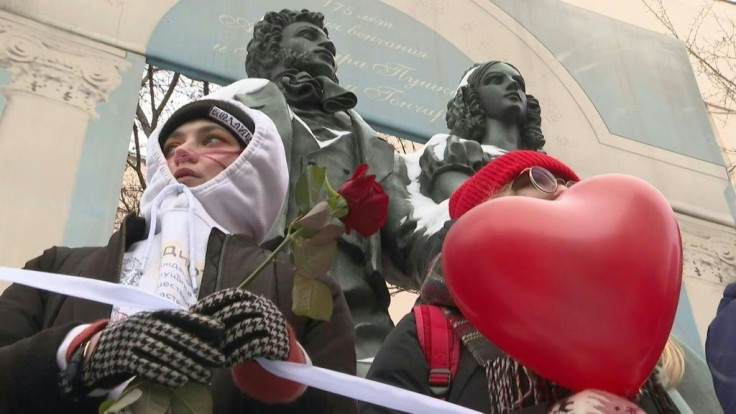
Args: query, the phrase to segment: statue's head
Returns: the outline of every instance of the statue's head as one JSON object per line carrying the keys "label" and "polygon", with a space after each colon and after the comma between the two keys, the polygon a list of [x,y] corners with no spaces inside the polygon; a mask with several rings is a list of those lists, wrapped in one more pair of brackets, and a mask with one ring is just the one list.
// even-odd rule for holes
{"label": "statue's head", "polygon": [[256,77],[274,80],[285,71],[294,69],[306,72],[314,76],[323,75],[337,82],[335,56],[336,52],[334,44],[330,41],[327,30],[324,26],[324,15],[318,12],[312,12],[305,9],[298,11],[285,9],[278,12],[268,12],[263,19],[254,25],[253,36],[247,46],[247,54],[245,66],[248,77]]}
{"label": "statue's head", "polygon": [[541,129],[541,109],[537,99],[526,93],[524,80],[519,71],[509,63],[497,61],[490,61],[485,63],[473,65],[464,75],[454,97],[448,102],[446,120],[450,132],[455,135],[480,142],[483,138],[486,128],[486,118],[496,119],[506,123],[520,125],[521,138],[518,149],[540,150],[545,142]]}

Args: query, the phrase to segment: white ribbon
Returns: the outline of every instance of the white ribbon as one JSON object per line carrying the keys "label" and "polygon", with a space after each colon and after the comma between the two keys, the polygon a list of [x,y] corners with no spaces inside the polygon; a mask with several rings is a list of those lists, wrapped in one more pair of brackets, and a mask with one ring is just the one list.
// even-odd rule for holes
{"label": "white ribbon", "polygon": [[44,272],[9,268],[0,266],[0,280],[16,283],[61,294],[113,305],[126,306],[141,310],[184,309],[184,307],[174,302],[131,286],[124,285],[88,278],[48,273]]}
{"label": "white ribbon", "polygon": [[[257,362],[273,375],[347,397],[398,410],[416,414],[448,413],[466,414],[479,412],[428,396],[381,383],[309,365],[280,361],[272,361],[259,358]],[[127,306],[150,311],[169,309],[182,309],[181,305],[133,287],[87,278],[47,273],[43,272],[10,268],[0,266],[0,280],[16,283],[65,295],[72,296],[112,305]]]}
{"label": "white ribbon", "polygon": [[318,367],[290,362],[266,360],[258,357],[257,361],[265,369],[274,375],[340,395],[401,411],[420,414],[438,413],[476,414],[480,412],[434,398],[393,386]]}

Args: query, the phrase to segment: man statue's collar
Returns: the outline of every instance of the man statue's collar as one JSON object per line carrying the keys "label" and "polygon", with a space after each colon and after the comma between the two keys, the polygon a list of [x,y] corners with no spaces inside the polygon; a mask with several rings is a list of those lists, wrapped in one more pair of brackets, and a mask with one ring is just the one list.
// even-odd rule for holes
{"label": "man statue's collar", "polygon": [[328,113],[334,113],[340,111],[354,108],[357,103],[357,98],[355,94],[347,90],[331,79],[325,76],[318,76],[314,77],[306,72],[300,72],[293,69],[282,73],[277,77],[275,82],[284,94],[287,102],[292,105],[305,109],[308,107],[316,107]]}

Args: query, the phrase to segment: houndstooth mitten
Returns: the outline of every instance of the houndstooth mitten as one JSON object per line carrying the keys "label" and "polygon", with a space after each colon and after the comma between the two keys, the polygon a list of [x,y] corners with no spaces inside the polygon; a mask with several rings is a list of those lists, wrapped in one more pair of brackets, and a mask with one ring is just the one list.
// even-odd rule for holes
{"label": "houndstooth mitten", "polygon": [[231,288],[216,292],[200,300],[191,310],[214,318],[224,323],[225,329],[219,344],[230,366],[261,357],[273,360],[285,360],[289,357],[290,346],[286,320],[275,304],[266,298],[238,288]]}
{"label": "houndstooth mitten", "polygon": [[101,334],[92,354],[82,370],[82,383],[89,388],[111,388],[133,376],[137,376],[160,385],[173,387],[185,385],[189,381],[207,383],[211,376],[210,367],[222,366],[225,357],[215,345],[223,330],[222,324],[215,319],[187,311],[167,310],[150,313],[146,312],[136,314],[116,323],[109,325]]}

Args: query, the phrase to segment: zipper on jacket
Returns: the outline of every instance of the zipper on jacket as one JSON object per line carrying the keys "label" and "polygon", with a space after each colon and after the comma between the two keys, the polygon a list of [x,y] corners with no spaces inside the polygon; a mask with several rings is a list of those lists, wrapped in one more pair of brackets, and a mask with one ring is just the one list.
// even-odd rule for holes
{"label": "zipper on jacket", "polygon": [[228,243],[233,235],[226,234],[220,250],[220,254],[217,273],[216,279],[215,288],[213,293],[221,290],[222,273],[223,273],[224,264],[226,249]]}

